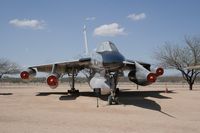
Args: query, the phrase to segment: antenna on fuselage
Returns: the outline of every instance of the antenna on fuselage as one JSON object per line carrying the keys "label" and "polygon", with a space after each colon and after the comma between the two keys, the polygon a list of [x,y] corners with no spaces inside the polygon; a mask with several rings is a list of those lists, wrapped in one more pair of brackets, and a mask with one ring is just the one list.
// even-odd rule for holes
{"label": "antenna on fuselage", "polygon": [[84,31],[83,29],[84,36],[85,50],[85,55],[88,55],[88,45],[87,36],[86,29],[86,25],[84,25]]}

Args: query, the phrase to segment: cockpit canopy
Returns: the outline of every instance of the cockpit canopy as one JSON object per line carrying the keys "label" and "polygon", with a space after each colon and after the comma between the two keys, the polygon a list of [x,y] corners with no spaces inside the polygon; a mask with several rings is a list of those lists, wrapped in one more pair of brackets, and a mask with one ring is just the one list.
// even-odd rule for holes
{"label": "cockpit canopy", "polygon": [[108,41],[101,43],[97,49],[96,52],[101,52],[110,51],[119,52],[114,43],[110,42],[111,41]]}

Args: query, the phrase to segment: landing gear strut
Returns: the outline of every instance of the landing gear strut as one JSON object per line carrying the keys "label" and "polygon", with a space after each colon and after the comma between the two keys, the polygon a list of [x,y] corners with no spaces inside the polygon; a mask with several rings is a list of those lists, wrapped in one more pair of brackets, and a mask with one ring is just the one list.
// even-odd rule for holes
{"label": "landing gear strut", "polygon": [[110,83],[111,89],[111,93],[109,97],[108,98],[108,105],[117,104],[119,104],[119,97],[118,99],[117,95],[119,92],[119,88],[115,88],[117,87],[117,84],[118,80],[117,82],[118,74],[116,73],[110,76],[110,79],[111,83],[110,81],[111,85]]}
{"label": "landing gear strut", "polygon": [[99,88],[94,88],[94,91],[96,95],[97,99],[97,109],[99,106],[99,98],[101,94],[101,89]]}
{"label": "landing gear strut", "polygon": [[74,94],[78,94],[79,92],[79,90],[76,90],[75,87],[75,78],[77,75],[77,74],[74,69],[73,67],[71,75],[70,73],[67,75],[71,76],[72,80],[71,79],[70,85],[71,89],[67,91],[69,92],[67,93]]}

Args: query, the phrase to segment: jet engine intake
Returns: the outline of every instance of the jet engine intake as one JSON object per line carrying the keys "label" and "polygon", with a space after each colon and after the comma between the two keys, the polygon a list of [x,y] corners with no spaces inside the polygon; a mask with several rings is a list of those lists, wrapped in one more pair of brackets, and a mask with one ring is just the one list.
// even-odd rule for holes
{"label": "jet engine intake", "polygon": [[139,85],[146,86],[144,85],[148,85],[155,82],[157,78],[156,74],[152,73],[144,74],[146,73],[138,73],[134,71],[130,71],[128,75],[129,80]]}
{"label": "jet engine intake", "polygon": [[155,69],[151,69],[151,72],[156,74],[157,78],[158,77],[164,74],[164,69],[161,67],[159,67]]}
{"label": "jet engine intake", "polygon": [[46,81],[50,88],[54,89],[58,87],[59,79],[60,75],[59,77],[59,74],[53,73],[55,74],[51,74],[48,76]]}
{"label": "jet engine intake", "polygon": [[[136,66],[134,70],[130,71],[128,75],[129,80],[139,85],[143,85],[142,86],[148,85],[155,82],[157,78],[157,73],[155,74],[156,73],[152,73],[141,65],[139,63],[135,62],[135,66]],[[161,74],[161,69],[159,69],[158,74]]]}
{"label": "jet engine intake", "polygon": [[159,76],[163,75],[164,73],[164,69],[160,67],[156,69],[156,75]]}
{"label": "jet engine intake", "polygon": [[30,80],[34,77],[36,76],[36,70],[32,68],[28,68],[27,70],[21,72],[20,75],[21,79],[26,80]]}

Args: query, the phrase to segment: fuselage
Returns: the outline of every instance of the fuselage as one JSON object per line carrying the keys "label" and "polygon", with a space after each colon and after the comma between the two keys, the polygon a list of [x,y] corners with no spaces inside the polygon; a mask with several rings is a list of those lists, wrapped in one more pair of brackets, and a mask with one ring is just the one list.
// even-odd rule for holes
{"label": "fuselage", "polygon": [[112,72],[119,74],[122,74],[118,72],[120,71],[120,70],[124,65],[124,63],[123,63],[125,60],[124,56],[120,53],[116,47],[112,42],[108,41],[101,44],[99,46],[96,51],[91,54],[91,68],[93,68],[94,72],[91,78],[90,79],[89,84],[92,89],[99,88],[101,89],[101,94],[109,94],[111,91],[111,89],[115,83],[113,83],[118,81],[112,81],[112,79],[108,75]]}

